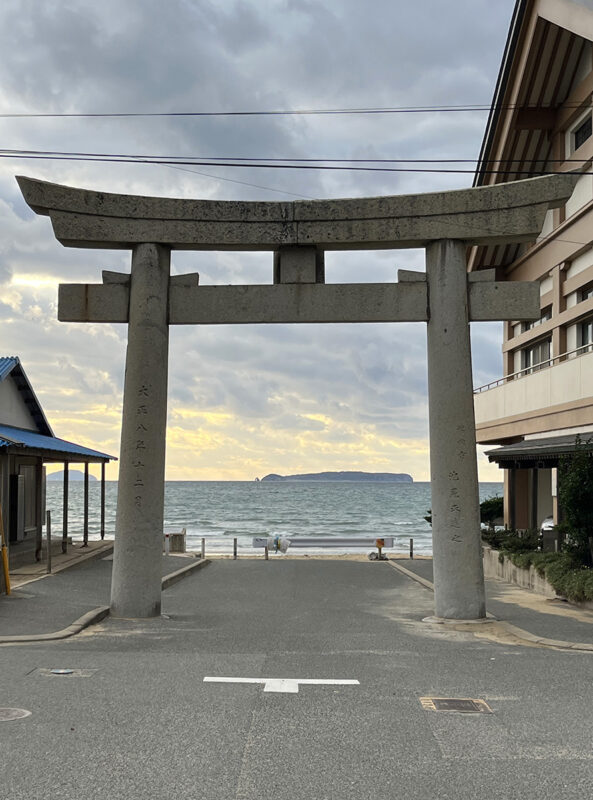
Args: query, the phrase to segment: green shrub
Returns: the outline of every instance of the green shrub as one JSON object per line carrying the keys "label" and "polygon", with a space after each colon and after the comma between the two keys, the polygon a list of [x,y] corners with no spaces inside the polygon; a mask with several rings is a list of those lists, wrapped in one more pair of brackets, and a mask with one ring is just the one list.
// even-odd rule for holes
{"label": "green shrub", "polygon": [[500,550],[504,553],[529,553],[539,549],[541,538],[538,531],[528,531],[520,532],[504,529],[506,530],[490,530],[482,531],[482,539],[488,544],[494,548]]}
{"label": "green shrub", "polygon": [[587,447],[591,443],[591,439],[584,446],[577,434],[575,441],[575,451],[571,455],[563,456],[559,462],[558,477],[558,498],[564,514],[565,525],[569,532],[567,539],[567,548],[573,551],[579,558],[582,563],[589,566],[593,565],[593,458]]}

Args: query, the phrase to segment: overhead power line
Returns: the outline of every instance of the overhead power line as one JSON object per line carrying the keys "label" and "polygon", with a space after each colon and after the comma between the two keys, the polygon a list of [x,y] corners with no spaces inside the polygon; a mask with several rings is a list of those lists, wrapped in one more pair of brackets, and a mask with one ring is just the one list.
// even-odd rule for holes
{"label": "overhead power line", "polygon": [[[482,161],[478,158],[338,158],[312,157],[262,157],[240,156],[190,156],[162,155],[73,151],[58,151],[0,148],[0,156],[9,157],[76,157],[100,160],[104,158],[149,161],[159,163],[200,164],[211,159],[232,166],[236,162],[247,162],[257,165],[262,163],[267,164],[385,164],[475,164],[479,162],[484,164],[510,166],[524,163],[525,159],[487,159]],[[561,164],[567,163],[581,165],[588,163],[591,159],[565,159],[546,159],[546,164],[556,163]]]}
{"label": "overhead power line", "polygon": [[[432,106],[407,106],[352,108],[262,110],[198,111],[167,111],[159,112],[151,111],[119,112],[0,112],[0,118],[6,119],[33,118],[113,118],[160,117],[164,118],[187,117],[247,117],[272,116],[354,115],[411,114],[440,113],[460,113],[489,112],[493,106],[489,104],[472,104]],[[497,110],[532,109],[542,107],[518,104],[511,104],[502,106],[497,106]],[[563,108],[580,108],[583,104],[575,103],[564,103]],[[552,111],[553,107],[545,106]]]}
{"label": "overhead power line", "polygon": [[[101,153],[89,153],[0,149],[0,158],[26,160],[50,160],[83,162],[148,164],[181,167],[189,167],[193,166],[246,168],[253,169],[340,171],[437,173],[473,174],[479,159],[327,159],[289,158],[283,159],[273,158],[205,157],[153,156]],[[541,168],[536,170],[522,167],[523,161],[517,160],[502,160],[498,161],[484,162],[492,168],[483,172],[497,173],[509,170],[516,175],[527,175],[531,176],[553,174],[556,170]],[[451,168],[440,166],[446,164],[462,164],[475,165],[470,168],[455,167]],[[571,160],[574,165],[585,166],[588,162],[581,160]],[[563,160],[549,163],[565,163]]]}

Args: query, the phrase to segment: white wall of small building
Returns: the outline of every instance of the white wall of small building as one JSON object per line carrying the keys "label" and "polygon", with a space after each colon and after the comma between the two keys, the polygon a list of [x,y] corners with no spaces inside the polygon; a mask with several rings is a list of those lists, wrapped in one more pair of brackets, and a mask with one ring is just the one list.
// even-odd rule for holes
{"label": "white wall of small building", "polygon": [[37,432],[38,428],[28,409],[24,403],[23,398],[12,377],[8,376],[4,381],[0,382],[0,423],[30,430]]}

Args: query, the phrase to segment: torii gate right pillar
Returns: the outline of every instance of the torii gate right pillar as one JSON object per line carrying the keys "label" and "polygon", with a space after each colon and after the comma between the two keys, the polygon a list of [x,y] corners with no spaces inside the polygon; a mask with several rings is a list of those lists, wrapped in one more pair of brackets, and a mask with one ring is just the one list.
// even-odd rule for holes
{"label": "torii gate right pillar", "polygon": [[472,381],[465,243],[454,240],[439,240],[426,247],[426,260],[429,306],[427,333],[430,453],[432,500],[433,555],[436,618],[476,620],[486,617],[483,569],[480,536],[480,517]]}

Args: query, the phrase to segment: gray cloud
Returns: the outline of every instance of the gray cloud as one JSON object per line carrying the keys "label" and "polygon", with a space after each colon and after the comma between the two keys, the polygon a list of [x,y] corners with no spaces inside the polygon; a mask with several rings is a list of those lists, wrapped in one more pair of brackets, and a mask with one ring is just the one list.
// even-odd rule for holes
{"label": "gray cloud", "polygon": [[[435,0],[406,4],[377,0],[246,0],[220,3],[203,0],[45,0],[5,0],[0,9],[0,45],[4,57],[0,112],[98,112],[338,108],[441,105],[490,102],[514,0],[459,0],[454,5]],[[2,159],[0,163],[0,316],[5,352],[19,354],[44,404],[60,413],[74,415],[84,399],[115,410],[121,402],[126,336],[125,326],[76,326],[56,322],[57,282],[99,281],[101,268],[129,271],[129,253],[68,249],[55,242],[48,219],[34,216],[24,203],[14,179],[15,172],[106,191],[175,196],[252,199],[372,195],[429,191],[470,185],[471,174],[336,172],[196,167],[189,173],[164,167]],[[369,425],[382,436],[410,440],[427,436],[425,334],[422,325],[182,328],[171,332],[170,410],[227,411],[255,425],[269,424],[278,430],[317,431],[329,441],[346,441],[353,435],[346,425]],[[472,158],[478,153],[485,122],[485,114],[96,119],[2,119],[4,147],[22,149],[202,156],[365,158]],[[200,271],[202,283],[269,283],[272,279],[272,256],[252,253],[173,253],[173,272]],[[328,281],[394,281],[397,268],[423,269],[423,254],[415,250],[390,253],[332,253],[327,256]],[[500,375],[500,325],[474,325],[472,335],[476,385]],[[344,427],[329,430],[316,418],[326,415]]]}

